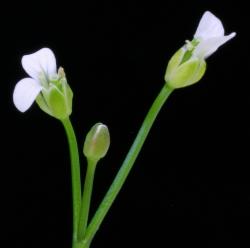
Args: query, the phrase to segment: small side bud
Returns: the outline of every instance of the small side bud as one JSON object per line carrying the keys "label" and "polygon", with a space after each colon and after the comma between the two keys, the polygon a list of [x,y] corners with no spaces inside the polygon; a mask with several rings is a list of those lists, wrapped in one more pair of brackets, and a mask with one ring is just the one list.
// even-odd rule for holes
{"label": "small side bud", "polygon": [[66,78],[66,75],[64,70],[63,67],[59,67],[58,72],[58,77],[61,78]]}
{"label": "small side bud", "polygon": [[83,150],[84,155],[89,159],[93,160],[98,161],[105,156],[109,148],[110,144],[110,136],[109,131],[107,126],[101,123],[97,123],[91,128],[86,137]]}

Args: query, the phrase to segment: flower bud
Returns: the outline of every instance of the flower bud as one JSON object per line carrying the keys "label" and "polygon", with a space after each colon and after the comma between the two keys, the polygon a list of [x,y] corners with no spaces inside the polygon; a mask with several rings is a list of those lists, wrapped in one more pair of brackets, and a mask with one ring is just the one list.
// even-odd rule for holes
{"label": "flower bud", "polygon": [[106,154],[109,148],[110,144],[110,136],[109,131],[107,126],[101,123],[97,123],[91,128],[86,137],[83,150],[84,155],[89,159],[97,161],[104,157]]}
{"label": "flower bud", "polygon": [[206,68],[206,63],[204,59],[201,59],[194,56],[192,56],[192,50],[189,50],[184,46],[176,52],[170,60],[168,64],[165,76],[165,81],[167,82],[168,86],[174,89],[179,88],[185,87],[193,84],[197,82],[201,79],[205,72]]}

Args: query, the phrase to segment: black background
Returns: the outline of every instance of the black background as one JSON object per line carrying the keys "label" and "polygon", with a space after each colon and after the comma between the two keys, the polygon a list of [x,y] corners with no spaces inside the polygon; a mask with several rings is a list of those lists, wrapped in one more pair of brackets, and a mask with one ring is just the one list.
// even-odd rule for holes
{"label": "black background", "polygon": [[[74,107],[72,117],[81,149],[85,135],[93,124],[99,121],[109,125],[112,142],[108,155],[97,168],[92,208],[96,208],[113,179],[133,140],[148,109],[164,83],[164,74],[168,60],[187,38],[191,40],[203,12],[208,9],[222,19],[227,34],[236,30],[237,36],[208,59],[208,69],[201,82],[191,87],[175,91],[163,108],[124,187],[104,222],[91,247],[213,247],[250,247],[250,202],[249,145],[249,43],[248,32],[249,21],[245,1],[167,1],[163,3],[149,2],[90,1],[58,3],[35,2],[31,3],[21,2],[1,7],[0,23],[1,43],[1,86],[0,95],[1,127],[1,171],[0,175],[1,209],[1,244],[6,247],[31,248],[49,247],[68,248],[71,244],[71,178],[67,143],[61,123],[46,115],[35,104],[25,115],[17,111],[12,102],[12,92],[17,81],[26,76],[20,64],[21,57],[25,54],[32,53],[43,47],[49,47],[55,52],[58,64],[64,67],[70,84],[74,92]],[[82,155],[83,172],[86,164]]]}

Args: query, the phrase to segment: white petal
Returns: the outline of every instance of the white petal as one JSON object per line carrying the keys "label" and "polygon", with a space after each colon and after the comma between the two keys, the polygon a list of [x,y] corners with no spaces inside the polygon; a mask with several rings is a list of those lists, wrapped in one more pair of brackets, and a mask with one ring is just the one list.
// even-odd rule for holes
{"label": "white petal", "polygon": [[194,35],[194,38],[202,40],[206,40],[210,38],[223,36],[224,34],[224,29],[222,24],[220,20],[210,12],[208,11],[206,11],[203,15],[200,21],[197,29]]}
{"label": "white petal", "polygon": [[206,58],[210,56],[212,54],[222,45],[231,39],[237,34],[235,33],[231,33],[230,35],[219,37],[210,38],[210,39],[203,41],[200,42],[197,46],[193,52],[193,55],[198,57],[201,58]]}
{"label": "white petal", "polygon": [[24,69],[29,75],[30,76],[35,79],[38,80],[41,73],[43,73],[48,77],[52,76],[56,74],[56,61],[54,53],[48,48],[44,48],[32,54],[23,56],[22,59],[22,65]]}
{"label": "white petal", "polygon": [[24,78],[17,83],[14,90],[13,97],[14,104],[19,111],[24,112],[28,109],[29,109],[32,104],[35,100],[42,88],[38,82],[31,78]]}

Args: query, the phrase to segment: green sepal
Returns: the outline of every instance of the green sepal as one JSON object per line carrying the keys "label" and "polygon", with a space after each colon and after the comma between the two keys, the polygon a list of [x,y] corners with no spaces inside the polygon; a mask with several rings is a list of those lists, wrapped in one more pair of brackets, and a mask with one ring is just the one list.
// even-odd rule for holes
{"label": "green sepal", "polygon": [[69,115],[67,109],[68,109],[66,104],[65,97],[56,86],[52,85],[50,85],[50,87],[48,91],[47,100],[48,105],[51,112],[54,117],[61,120],[66,119]]}
{"label": "green sepal", "polygon": [[65,78],[60,80],[64,82],[62,82],[62,90],[63,94],[65,97],[65,101],[67,109],[67,112],[69,116],[72,112],[72,108],[73,96],[73,92],[67,82]]}
{"label": "green sepal", "polygon": [[175,72],[180,64],[181,64],[183,58],[186,52],[186,51],[183,47],[181,48],[173,55],[168,64],[167,69],[165,75],[165,81],[169,81],[171,78],[174,73],[175,75]]}
{"label": "green sepal", "polygon": [[167,81],[168,85],[172,88],[180,88],[188,86],[193,84],[197,82],[201,79],[205,72],[206,68],[206,62],[197,58],[193,58],[180,65],[175,71],[171,78]]}
{"label": "green sepal", "polygon": [[53,116],[45,99],[43,95],[43,93],[41,93],[37,96],[36,101],[36,102],[41,109],[46,113],[52,116]]}

